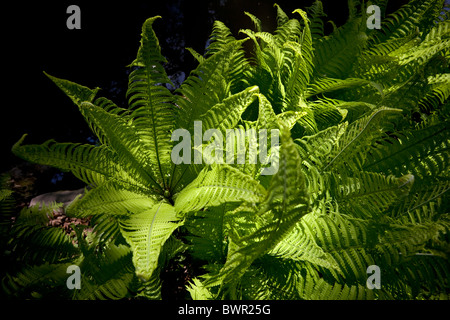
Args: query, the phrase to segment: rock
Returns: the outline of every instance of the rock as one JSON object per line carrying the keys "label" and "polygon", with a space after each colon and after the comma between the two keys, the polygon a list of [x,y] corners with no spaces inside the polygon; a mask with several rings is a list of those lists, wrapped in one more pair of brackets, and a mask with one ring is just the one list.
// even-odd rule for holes
{"label": "rock", "polygon": [[48,217],[49,219],[48,226],[61,228],[69,235],[73,235],[74,231],[72,228],[72,224],[77,225],[83,225],[88,226],[90,219],[86,218],[87,219],[82,218],[68,217],[65,212],[66,207],[78,196],[83,196],[86,189],[82,188],[75,190],[69,190],[53,192],[42,194],[33,198],[30,202],[29,207],[36,206],[42,207],[42,203],[47,206],[54,203],[63,204],[62,208],[58,208],[54,210],[52,214]]}
{"label": "rock", "polygon": [[51,222],[50,220],[50,225],[53,227],[57,227],[61,225],[61,221],[57,220],[52,220]]}
{"label": "rock", "polygon": [[84,188],[80,188],[82,189],[61,191],[46,193],[32,198],[30,202],[29,207],[39,204],[41,206],[42,204],[49,205],[55,202],[58,203],[63,203],[63,207],[65,208],[79,195],[84,195]]}

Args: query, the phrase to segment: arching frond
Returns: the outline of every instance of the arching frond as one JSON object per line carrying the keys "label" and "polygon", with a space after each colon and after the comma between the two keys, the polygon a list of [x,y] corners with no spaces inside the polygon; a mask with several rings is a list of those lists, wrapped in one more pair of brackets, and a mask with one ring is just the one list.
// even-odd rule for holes
{"label": "arching frond", "polygon": [[333,194],[340,208],[340,211],[356,217],[363,218],[369,217],[374,218],[379,217],[388,210],[391,205],[408,194],[414,182],[414,176],[409,174],[399,178],[376,173],[362,173],[352,177],[343,178],[338,176],[334,176],[334,181],[330,183],[335,187],[335,194]]}
{"label": "arching frond", "polygon": [[289,18],[283,10],[279,5],[275,3],[274,6],[275,8],[276,6],[277,14],[277,24],[278,28],[282,27],[287,21],[288,23]]}
{"label": "arching frond", "polygon": [[134,276],[133,272],[134,270],[131,261],[132,252],[128,246],[122,245],[119,246],[111,245],[96,258],[97,265],[90,264],[88,259],[84,259],[79,266],[82,271],[81,286],[81,290],[75,290],[73,298],[79,300],[116,300],[125,298],[130,295],[129,288],[131,282]]}
{"label": "arching frond", "polygon": [[159,189],[163,189],[163,183],[157,177],[157,170],[152,159],[155,155],[148,149],[141,149],[140,143],[145,143],[141,132],[136,130],[134,125],[129,124],[122,118],[116,115],[109,113],[98,107],[87,102],[83,102],[80,108],[85,115],[93,120],[98,128],[103,131],[108,141],[108,145],[115,151],[118,162],[124,165],[129,164],[127,170],[143,183]]}
{"label": "arching frond", "polygon": [[361,31],[361,23],[358,18],[353,20],[350,20],[343,26],[339,28],[330,35],[320,39],[314,43],[315,52],[314,53],[315,77],[327,77],[344,79],[350,72],[358,54],[365,47],[367,40],[367,36]]}
{"label": "arching frond", "polygon": [[158,17],[149,18],[143,25],[142,30],[141,46],[138,51],[137,56],[130,66],[134,68],[129,77],[129,84],[127,93],[130,107],[133,111],[132,115],[133,119],[133,125],[139,137],[139,142],[142,146],[140,152],[144,152],[148,154],[148,159],[149,163],[143,166],[147,170],[148,165],[150,167],[156,180],[165,188],[168,183],[168,174],[170,174],[173,166],[170,155],[172,147],[172,141],[167,133],[173,131],[175,127],[174,115],[176,110],[173,104],[173,98],[171,92],[162,84],[167,84],[171,83],[166,73],[162,63],[167,61],[161,54],[158,40],[152,28],[152,24]]}
{"label": "arching frond", "polygon": [[381,144],[369,154],[368,160],[363,166],[365,170],[372,171],[382,171],[398,175],[409,173],[419,177],[423,177],[429,175],[435,175],[444,170],[449,162],[448,146],[449,140],[449,125],[446,121],[441,123],[416,130],[401,135],[396,139],[390,139]]}
{"label": "arching frond", "polygon": [[226,202],[239,202],[244,200],[250,202],[256,203],[260,202],[265,195],[265,190],[259,183],[237,169],[227,165],[218,165],[214,164],[202,170],[198,177],[179,194],[176,199],[175,207],[178,212],[187,212],[199,210],[206,207],[217,206]]}
{"label": "arching frond", "polygon": [[87,216],[109,214],[116,216],[127,215],[131,213],[139,213],[155,205],[157,201],[156,197],[151,197],[145,192],[137,190],[127,190],[127,189],[117,185],[117,182],[113,181],[102,184],[93,189],[86,192],[82,199],[77,199],[70,204],[67,209],[68,214],[72,212],[78,216]]}
{"label": "arching frond", "polygon": [[413,0],[394,13],[385,18],[381,26],[381,31],[374,36],[374,42],[378,43],[389,39],[400,38],[405,36],[412,32],[415,32],[417,27],[420,26],[423,35],[426,35],[433,26],[433,22],[436,20],[443,8],[444,1],[426,0],[427,1]]}
{"label": "arching frond", "polygon": [[181,223],[177,217],[173,206],[165,203],[159,203],[144,211],[140,212],[120,221],[122,234],[133,250],[133,263],[135,267],[137,276],[146,281],[150,279],[158,266],[158,259],[163,245],[173,232]]}
{"label": "arching frond", "polygon": [[[388,119],[397,113],[401,110],[383,107],[373,112],[372,114],[350,124],[334,149],[329,156],[327,163],[323,169],[324,170],[331,169],[332,166],[341,168],[341,166],[360,166],[363,160],[354,156],[358,155],[363,156],[364,151],[359,147],[380,137],[380,133],[384,131],[386,127],[391,125]],[[354,157],[353,162],[346,158],[351,156]]]}
{"label": "arching frond", "polygon": [[209,110],[215,105],[221,102],[230,95],[231,85],[228,81],[232,78],[233,70],[243,61],[239,51],[242,41],[234,41],[225,45],[223,49],[207,58],[204,62],[199,65],[182,84],[180,88],[175,91],[180,94],[177,98],[176,102],[181,109],[181,113],[178,119],[178,126],[185,128],[192,126],[194,120]]}
{"label": "arching frond", "polygon": [[[279,170],[273,177],[265,199],[259,206],[255,207],[244,204],[237,208],[234,212],[236,224],[232,231],[227,260],[216,279],[209,280],[210,284],[220,281],[226,294],[234,295],[236,283],[249,267],[253,261],[272,248],[293,226],[308,210],[308,196],[304,186],[304,176],[299,168],[300,160],[298,153],[293,147],[293,142],[286,128],[283,128],[281,136],[282,146],[280,152],[280,159]],[[240,229],[238,224],[252,216],[257,218],[252,228]]]}

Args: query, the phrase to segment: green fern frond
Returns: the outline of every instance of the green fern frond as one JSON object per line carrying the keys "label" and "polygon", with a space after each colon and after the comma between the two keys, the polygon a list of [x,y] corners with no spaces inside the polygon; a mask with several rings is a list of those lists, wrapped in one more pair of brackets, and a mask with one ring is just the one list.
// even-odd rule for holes
{"label": "green fern frond", "polygon": [[289,110],[295,110],[296,106],[298,106],[300,100],[304,98],[304,92],[309,82],[310,70],[309,66],[311,57],[305,57],[302,51],[306,51],[303,48],[304,44],[300,44],[295,42],[287,42],[284,46],[285,58],[282,70],[281,69],[282,76],[281,74],[282,79],[285,79],[284,84],[285,98],[285,107],[282,111]]}
{"label": "green fern frond", "polygon": [[85,101],[80,107],[84,114],[95,121],[97,127],[103,131],[108,140],[108,144],[117,153],[118,162],[128,166],[129,172],[143,183],[151,186],[156,189],[163,189],[164,183],[160,175],[154,175],[158,172],[153,163],[155,155],[147,148],[142,149],[140,143],[147,143],[143,135],[136,127],[129,124],[122,118],[116,115],[107,112],[102,109]]}
{"label": "green fern frond", "polygon": [[450,189],[450,182],[448,179],[434,179],[430,181],[426,179],[415,185],[408,196],[399,203],[389,212],[389,216],[394,218],[398,221],[416,224],[417,223],[423,223],[427,221],[434,221],[442,215],[447,214],[445,202],[443,200]]}
{"label": "green fern frond", "polygon": [[90,263],[90,257],[86,257],[79,265],[81,273],[81,289],[74,291],[73,299],[82,300],[114,300],[126,298],[130,294],[128,289],[134,275],[134,269],[131,260],[132,253],[129,247],[124,245],[117,246],[109,245],[102,253],[97,256],[96,265]]}
{"label": "green fern frond", "polygon": [[[236,205],[225,204],[214,207],[208,207],[207,209],[194,212],[190,214],[184,226],[186,227],[190,234],[186,238],[191,245],[190,250],[194,258],[206,261],[211,265],[225,262],[226,257],[228,230],[230,215]],[[205,266],[205,270],[210,267]]]}
{"label": "green fern frond", "polygon": [[233,78],[233,71],[239,63],[243,62],[240,52],[239,54],[242,41],[233,41],[224,46],[224,48],[209,57],[197,67],[175,92],[181,96],[176,96],[176,103],[181,109],[181,113],[178,119],[178,127],[185,128],[192,126],[193,121],[229,96],[231,92],[231,85],[229,80]]}
{"label": "green fern frond", "polygon": [[256,261],[247,271],[242,280],[245,284],[240,287],[242,299],[259,300],[296,300],[301,299],[298,294],[297,289],[297,285],[298,275],[301,271],[301,264],[287,260],[283,260],[266,255]]}
{"label": "green fern frond", "polygon": [[247,15],[250,18],[254,25],[257,33],[262,31],[262,25],[261,20],[252,14],[248,12],[244,12],[246,16]]}
{"label": "green fern frond", "polygon": [[294,126],[295,124],[300,122],[301,118],[305,117],[307,114],[307,112],[293,111],[287,111],[276,115],[276,117],[278,122],[283,124],[291,130]]}
{"label": "green fern frond", "polygon": [[[259,93],[257,95],[259,104],[258,117],[255,128],[256,130],[265,129],[267,130],[272,129],[279,129],[279,121],[289,123],[293,122],[296,117],[302,117],[298,112],[286,112],[276,115],[270,102],[264,95]],[[288,118],[292,118],[289,121]]]}
{"label": "green fern frond", "polygon": [[[300,151],[305,160],[309,162],[309,167],[313,166],[318,168],[323,172],[329,170],[337,164],[341,170],[341,165],[352,166],[354,165],[359,166],[364,162],[364,158],[360,159],[362,151],[359,146],[363,145],[367,143],[371,144],[373,140],[380,138],[380,134],[383,132],[382,128],[389,124],[388,118],[401,110],[388,108],[380,108],[371,113],[372,114],[358,120],[349,125],[345,123],[324,130],[313,136],[304,138],[300,140],[296,140],[304,151]],[[352,159],[346,157],[351,154]],[[340,157],[345,155],[345,158]]]}
{"label": "green fern frond", "polygon": [[215,206],[228,202],[239,202],[244,200],[255,203],[259,203],[265,195],[266,191],[256,180],[236,169],[228,165],[216,165],[214,164],[202,170],[199,175],[190,185],[186,186],[183,190],[177,197],[175,203],[175,208],[177,212],[185,213],[202,209],[206,207]]}
{"label": "green fern frond", "polygon": [[[344,168],[341,166],[361,166],[365,158],[359,159],[358,155],[361,157],[365,157],[364,153],[366,152],[361,149],[361,145],[365,145],[380,137],[385,130],[391,125],[389,121],[392,121],[392,116],[396,116],[401,110],[383,107],[375,111],[370,115],[356,121],[348,126],[346,131],[339,141],[334,150],[329,156],[329,160],[323,169],[325,171],[333,166],[334,167]],[[355,158],[350,162],[349,157]]]}
{"label": "green fern frond", "polygon": [[[323,98],[319,98],[310,104],[313,108],[317,108],[317,118],[318,124],[321,129],[325,129],[331,126],[337,125],[339,123],[343,120],[345,120],[351,123],[357,119],[370,112],[376,109],[378,107],[376,105],[362,101],[345,101],[337,99]],[[325,117],[322,119],[320,119],[321,112]]]}
{"label": "green fern frond", "polygon": [[106,181],[111,177],[115,178],[126,185],[137,185],[136,180],[130,177],[119,163],[117,155],[108,148],[104,146],[96,147],[92,145],[86,145],[71,143],[58,143],[53,140],[50,140],[41,145],[22,145],[26,135],[24,135],[12,148],[12,152],[19,157],[31,162],[55,167],[65,171],[70,171],[79,179],[88,184],[98,185]]}
{"label": "green fern frond", "polygon": [[4,189],[0,189],[0,201],[3,201],[10,197],[12,194],[13,193],[12,190]]}
{"label": "green fern frond", "polygon": [[410,173],[416,176],[421,177],[438,174],[443,171],[449,162],[447,148],[449,141],[449,126],[448,122],[443,122],[438,124],[432,125],[400,135],[394,140],[389,140],[381,144],[369,154],[367,161],[363,166],[364,169],[370,171],[380,171],[396,175],[400,175]]}
{"label": "green fern frond", "polygon": [[349,74],[355,61],[357,56],[365,46],[367,42],[367,36],[361,29],[361,24],[359,19],[349,20],[349,21],[330,35],[320,39],[314,43],[315,50],[314,55],[315,77],[328,77],[342,79],[346,78]]}
{"label": "green fern frond", "polygon": [[[341,123],[346,117],[348,113],[346,109],[341,109],[332,104],[323,103],[318,101],[318,102],[310,104],[312,110],[314,115],[314,119],[317,125],[318,130],[324,129],[337,124]],[[341,105],[345,105],[345,103]]]}
{"label": "green fern frond", "polygon": [[[288,21],[276,29],[274,33],[273,38],[275,42],[274,44],[278,47],[282,47],[284,43],[289,42],[302,42],[302,34],[300,22],[296,19],[289,19]],[[270,34],[266,34],[266,38],[267,36]]]}
{"label": "green fern frond", "polygon": [[376,295],[375,291],[369,289],[365,286],[360,284],[352,285],[343,284],[334,282],[328,282],[323,279],[318,279],[317,281],[313,281],[307,278],[307,281],[303,280],[301,284],[302,291],[301,292],[301,296],[306,299],[315,300],[371,300],[375,299]]}
{"label": "green fern frond", "polygon": [[393,279],[393,283],[395,283],[396,292],[408,299],[412,297],[416,297],[420,299],[432,299],[432,296],[436,294],[438,295],[443,294],[445,297],[445,293],[449,291],[450,285],[448,282],[450,266],[448,259],[430,254],[424,254],[422,255],[416,255],[398,267],[392,275],[388,275],[389,279]]}
{"label": "green fern frond", "polygon": [[[293,142],[286,128],[283,128],[281,135],[282,146],[281,144],[279,169],[272,179],[265,199],[257,208],[244,204],[237,208],[234,214],[235,218],[234,227],[230,236],[231,240],[227,257],[227,261],[216,277],[209,280],[209,285],[219,282],[222,286],[223,293],[235,295],[236,284],[255,259],[268,251],[281,239],[308,210],[308,196],[304,186],[304,177],[299,167],[300,159]],[[253,222],[254,228],[240,229],[239,224],[253,216],[257,219]]]}
{"label": "green fern frond", "polygon": [[444,6],[444,1],[428,0],[423,1],[419,0],[413,0],[395,12],[384,19],[381,27],[381,31],[374,36],[375,44],[386,40],[403,37],[411,33],[416,31],[417,26],[419,26],[424,37],[433,26],[433,21],[438,17]]}
{"label": "green fern frond", "polygon": [[209,39],[210,43],[206,50],[205,59],[225,49],[228,45],[236,40],[232,34],[230,30],[223,22],[216,20],[213,24],[212,32]]}
{"label": "green fern frond", "polygon": [[313,61],[314,57],[314,50],[312,41],[312,37],[310,27],[310,21],[308,17],[306,12],[300,9],[297,9],[292,12],[297,13],[301,16],[303,24],[302,32],[300,36],[299,41],[302,56],[306,63],[305,70],[310,74],[312,74],[314,67]]}
{"label": "green fern frond", "polygon": [[[448,99],[450,95],[450,79],[449,74],[444,74],[439,77],[428,77],[428,83],[431,87],[430,91],[427,95],[420,99],[418,103],[419,110],[423,113],[430,114],[430,113],[439,109]],[[433,82],[437,79],[442,79],[442,82]]]}
{"label": "green fern frond", "polygon": [[[112,102],[104,97],[100,97],[96,98],[99,88],[91,89],[88,88],[67,80],[57,78],[46,73],[44,74],[57,85],[76,105],[80,108],[83,102],[88,102],[103,108],[106,112],[116,114],[126,118],[129,112],[128,109],[121,108],[117,106]],[[95,122],[82,112],[82,113],[91,129],[96,135],[99,139],[102,144],[107,143],[106,138],[102,130],[96,126]]]}
{"label": "green fern frond", "polygon": [[133,275],[131,272],[120,277],[115,277],[102,284],[94,284],[90,283],[86,277],[82,277],[81,280],[83,284],[82,291],[76,291],[77,294],[73,296],[73,299],[80,300],[117,300],[126,298],[129,294],[127,287],[130,282],[131,282]]}
{"label": "green fern frond", "polygon": [[134,286],[136,287],[135,291],[137,292],[135,296],[136,298],[141,299],[141,298],[151,300],[161,300],[162,298],[161,289],[162,285],[161,280],[158,274],[153,275],[149,280],[145,281],[140,281]]}
{"label": "green fern frond", "polygon": [[68,213],[74,213],[78,216],[87,216],[107,214],[118,216],[141,212],[155,205],[157,201],[156,197],[149,196],[148,193],[137,190],[128,190],[122,187],[119,187],[116,181],[112,181],[100,185],[93,189],[88,191],[84,194],[82,199],[77,199],[70,204],[67,208]]}
{"label": "green fern frond", "polygon": [[289,18],[279,5],[275,3],[274,6],[275,8],[276,6],[277,14],[277,27],[279,28],[285,24],[287,21],[288,23]]}
{"label": "green fern frond", "polygon": [[[414,176],[410,174],[398,178],[391,176],[385,176],[384,174],[363,172],[352,177],[343,178],[338,176],[334,176],[330,192],[336,200],[342,212],[361,218],[375,218],[381,216],[390,206],[403,197],[407,196],[414,182]],[[336,193],[333,192],[334,187]]]}
{"label": "green fern frond", "polygon": [[368,85],[372,86],[375,89],[381,94],[382,92],[382,87],[374,82],[364,79],[358,78],[354,78],[338,79],[327,77],[326,78],[318,77],[308,86],[307,92],[305,95],[306,98],[309,98],[313,96],[338,90]]}
{"label": "green fern frond", "polygon": [[337,266],[332,257],[319,246],[314,239],[313,230],[310,226],[311,220],[316,218],[313,214],[308,214],[303,217],[301,221],[297,223],[290,233],[287,234],[284,238],[280,240],[274,248],[267,253],[269,254],[284,259],[288,259],[296,261],[306,261],[325,268],[336,268]]}
{"label": "green fern frond", "polygon": [[195,300],[213,300],[213,295],[208,288],[203,285],[202,283],[198,278],[194,278],[187,288],[187,289],[190,294],[192,299]]}
{"label": "green fern frond", "polygon": [[165,203],[159,203],[142,212],[132,215],[126,219],[121,220],[120,223],[122,234],[133,250],[133,261],[136,271],[136,275],[145,281],[149,280],[158,266],[158,259],[163,245],[170,236],[174,230],[182,224],[177,217],[174,207]]}
{"label": "green fern frond", "polygon": [[86,102],[93,102],[100,88],[90,89],[86,87],[67,80],[57,78],[48,74],[45,71],[44,74],[58,86],[78,107],[82,102],[88,101]]}
{"label": "green fern frond", "polygon": [[317,216],[314,220],[309,222],[310,233],[317,244],[330,258],[332,268],[319,268],[320,272],[324,274],[324,277],[339,283],[345,283],[349,285],[360,283],[364,285],[367,278],[366,270],[369,265],[375,264],[374,259],[366,250],[375,243],[377,235],[381,228],[377,230],[376,225],[372,222],[360,219],[348,218],[341,214],[339,215],[323,215]]}
{"label": "green fern frond", "polygon": [[323,10],[323,6],[321,1],[316,0],[311,6],[306,8],[308,14],[311,18],[310,17],[311,25],[311,34],[313,43],[314,43],[324,36],[324,23],[322,19],[322,18],[327,17]]}
{"label": "green fern frond", "polygon": [[225,137],[226,129],[234,128],[237,124],[243,111],[255,100],[259,89],[255,86],[252,86],[239,93],[233,95],[225,99],[221,102],[215,105],[207,112],[199,117],[202,122],[202,130],[214,129],[218,129]]}
{"label": "green fern frond", "polygon": [[92,233],[95,237],[95,241],[99,243],[100,245],[104,244],[108,244],[112,242],[116,245],[123,244],[127,244],[121,233],[120,228],[119,218],[106,214],[102,215],[92,216],[90,219],[90,223],[93,227]]}
{"label": "green fern frond", "polygon": [[199,63],[203,63],[205,60],[205,58],[200,54],[192,48],[188,48],[190,47],[186,48],[186,50],[188,50],[191,54]]}
{"label": "green fern frond", "polygon": [[137,53],[137,57],[130,66],[134,68],[129,77],[129,84],[127,94],[129,98],[129,105],[132,110],[133,124],[139,136],[139,142],[146,147],[141,148],[140,152],[145,151],[148,155],[153,174],[165,189],[168,182],[167,181],[167,174],[170,174],[172,170],[171,154],[172,144],[170,137],[167,133],[173,131],[175,127],[174,115],[176,110],[173,105],[173,98],[171,92],[162,84],[169,84],[171,83],[162,65],[166,60],[161,54],[159,42],[152,28],[153,23],[157,17],[149,18],[143,25],[142,32],[141,45]]}
{"label": "green fern frond", "polygon": [[52,293],[57,298],[59,292],[59,299],[65,293],[60,290],[54,290],[59,286],[65,283],[68,276],[66,272],[67,268],[72,263],[51,264],[45,263],[40,265],[34,265],[30,267],[24,267],[14,275],[7,274],[2,280],[2,288],[8,295],[10,297],[33,299],[42,295],[47,296],[52,296]]}

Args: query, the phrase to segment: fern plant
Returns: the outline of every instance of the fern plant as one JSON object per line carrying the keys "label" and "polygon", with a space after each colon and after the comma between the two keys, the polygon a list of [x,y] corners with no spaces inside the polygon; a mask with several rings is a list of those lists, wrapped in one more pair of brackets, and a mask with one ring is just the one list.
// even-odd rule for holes
{"label": "fern plant", "polygon": [[[276,217],[276,202],[270,205],[264,200],[259,204],[246,203],[236,208],[227,204],[195,214],[185,222],[195,236],[191,238],[194,256],[209,262],[205,268],[208,272],[192,282],[190,292],[194,298],[297,299],[359,299],[363,298],[404,299],[448,295],[448,244],[444,244],[448,233],[448,202],[445,197],[448,187],[448,121],[446,115],[449,83],[444,80],[447,68],[446,45],[448,20],[435,25],[427,14],[439,11],[444,3],[437,1],[424,2],[413,1],[388,18],[379,32],[366,30],[364,15],[351,8],[352,14],[346,24],[325,37],[320,19],[323,15],[321,3],[317,0],[310,9],[311,19],[301,10],[294,11],[302,20],[291,19],[276,5],[278,27],[274,34],[264,33],[258,19],[249,14],[257,29],[241,31],[254,43],[254,55],[245,66],[248,72],[243,82],[258,85],[274,111],[264,113],[272,123],[286,116],[276,118],[275,113],[301,112],[292,129],[298,154],[289,156],[297,159],[297,167],[285,172],[284,181],[303,172],[305,182],[285,183],[283,195],[306,190],[302,205],[298,204],[295,211],[301,219],[290,221],[284,230],[281,216]],[[377,264],[383,271],[383,285],[379,291],[367,288],[367,267]],[[230,37],[222,23],[215,23],[222,35],[222,43]],[[400,19],[415,21],[406,28],[399,23]],[[419,78],[424,80],[419,88],[411,89]],[[435,76],[443,80],[438,86],[432,84]],[[281,148],[290,145],[285,135]],[[429,97],[435,102],[424,108]],[[308,214],[300,214],[306,205]],[[302,196],[298,192],[296,198],[301,202]]]}
{"label": "fern plant", "polygon": [[[23,210],[13,228],[16,236],[10,246],[21,262],[30,265],[3,278],[3,287],[10,294],[24,291],[26,296],[46,295],[50,286],[60,288],[55,292],[78,299],[141,297],[161,298],[161,271],[169,259],[182,252],[202,269],[186,287],[193,299],[393,299],[434,298],[449,295],[448,231],[449,145],[448,98],[448,20],[436,21],[444,1],[412,1],[383,20],[382,30],[367,30],[365,9],[350,1],[350,16],[344,25],[325,36],[322,4],[318,1],[305,11],[296,9],[291,19],[277,4],[277,28],[274,33],[264,32],[260,19],[247,12],[256,30],[242,30],[243,39],[236,39],[222,22],[215,22],[207,51],[202,55],[189,48],[199,64],[177,90],[170,92],[166,85],[171,83],[162,65],[165,61],[152,25],[158,17],[149,18],[143,25],[141,43],[136,60],[132,62],[128,90],[129,108],[123,108],[98,95],[99,91],[48,75],[51,80],[71,98],[99,139],[97,146],[49,141],[41,145],[23,145],[25,136],[13,146],[13,153],[27,160],[57,167],[71,172],[88,186],[86,193],[67,208],[67,215],[90,218],[91,231],[78,228],[74,238],[44,224],[45,216],[51,214],[51,208]],[[279,144],[267,138],[267,154],[278,170],[272,175],[262,175],[265,163],[252,163],[248,151],[242,164],[220,159],[219,148],[214,148],[216,162],[175,163],[170,156],[175,145],[171,137],[175,129],[184,129],[195,141],[196,120],[202,123],[201,135],[214,128],[224,136],[231,130],[279,130]],[[66,267],[75,264],[82,271],[82,289],[69,292],[65,287]],[[381,289],[371,289],[366,285],[368,267],[374,265],[381,269]],[[190,149],[192,154],[208,150],[218,141],[216,137]],[[248,150],[252,144],[261,147],[263,141],[253,141],[249,134],[236,142]],[[243,42],[253,43],[254,51],[249,55],[244,51]],[[384,13],[387,1],[374,2]],[[25,249],[31,247],[36,255],[30,256]],[[237,157],[237,147],[231,154]]]}
{"label": "fern plant", "polygon": [[[120,286],[134,288],[136,280],[131,275],[135,274],[141,283],[138,287],[143,296],[150,298],[160,297],[161,285],[159,275],[161,261],[183,247],[180,243],[169,244],[170,252],[161,254],[165,244],[175,229],[183,224],[183,218],[174,206],[174,197],[190,180],[195,170],[172,162],[171,155],[173,144],[171,133],[178,126],[185,125],[189,128],[198,115],[190,111],[194,102],[185,103],[182,111],[175,105],[176,97],[163,85],[170,82],[162,66],[164,61],[152,24],[158,17],[147,19],[143,26],[141,43],[136,60],[132,62],[128,89],[129,109],[119,107],[105,97],[97,97],[98,88],[92,89],[48,75],[50,79],[73,100],[99,140],[99,145],[84,145],[72,143],[58,143],[52,140],[40,145],[23,145],[25,135],[12,149],[15,154],[30,161],[53,166],[71,172],[88,185],[90,190],[79,200],[73,202],[66,210],[69,215],[91,218],[94,228],[93,233],[95,240],[88,251],[82,252],[82,256],[89,260],[104,259],[95,255],[98,250],[120,250],[123,257],[132,252],[132,266],[126,265],[126,281]],[[235,94],[228,92],[222,96],[205,103],[199,117],[213,127],[233,128],[244,109],[254,101],[257,87],[249,87]],[[227,55],[223,55],[220,61],[215,57],[208,59],[202,67],[202,78],[194,74],[188,80],[189,88],[181,88],[185,98],[197,101],[204,96],[204,86],[214,86],[222,79],[210,79],[217,76],[216,65],[227,64]],[[79,297],[97,297],[102,296],[120,298],[127,296],[128,292],[123,290],[118,295],[114,287],[101,288],[101,294],[95,293],[98,287],[94,286]],[[33,283],[33,277],[24,273],[11,279],[11,283],[22,277],[26,278],[23,283]],[[61,240],[43,236],[48,245],[59,245]],[[48,273],[52,266],[59,271],[60,264],[51,265],[43,271]],[[71,262],[82,268],[84,262],[72,259]],[[116,248],[116,244],[129,246],[128,250]],[[103,268],[96,268],[95,276],[89,275],[95,279]],[[192,121],[186,121],[186,113],[191,114]],[[82,239],[76,238],[80,241],[77,246],[81,249]],[[225,110],[237,110],[230,114]],[[16,229],[22,228],[20,222]]]}

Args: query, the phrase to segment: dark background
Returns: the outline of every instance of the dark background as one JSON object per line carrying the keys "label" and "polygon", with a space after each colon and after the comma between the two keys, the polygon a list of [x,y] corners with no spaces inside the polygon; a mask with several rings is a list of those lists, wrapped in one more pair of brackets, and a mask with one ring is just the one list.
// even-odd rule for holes
{"label": "dark background", "polygon": [[[24,143],[41,143],[49,139],[54,139],[60,142],[73,142],[90,143],[94,137],[74,104],[44,75],[43,71],[60,78],[67,79],[92,88],[98,87],[102,88],[101,94],[122,106],[126,105],[125,95],[128,78],[128,65],[134,60],[139,44],[142,23],[149,17],[161,14],[162,18],[156,21],[154,27],[162,48],[162,52],[169,62],[166,67],[167,73],[175,80],[183,81],[183,73],[187,77],[197,64],[185,47],[191,47],[202,54],[212,29],[213,21],[217,19],[225,23],[239,39],[238,29],[253,28],[253,24],[243,11],[247,11],[262,19],[264,31],[272,32],[276,26],[276,10],[273,6],[274,1],[256,0],[239,1],[235,0],[194,1],[173,0],[169,1],[122,1],[118,2],[94,1],[65,1],[49,2],[37,1],[30,3],[17,2],[2,8],[2,51],[3,71],[1,111],[0,173],[10,170],[22,161],[11,153],[11,146],[25,133],[29,134]],[[338,25],[344,23],[348,15],[347,0],[323,0],[325,14]],[[77,4],[81,10],[81,30],[69,30],[66,26],[66,20],[71,15],[66,13],[67,6]],[[295,17],[290,13],[295,9],[310,6],[314,0],[278,0],[277,2],[290,17]],[[407,1],[391,0],[388,11],[392,11]]]}

